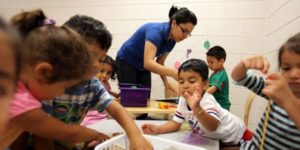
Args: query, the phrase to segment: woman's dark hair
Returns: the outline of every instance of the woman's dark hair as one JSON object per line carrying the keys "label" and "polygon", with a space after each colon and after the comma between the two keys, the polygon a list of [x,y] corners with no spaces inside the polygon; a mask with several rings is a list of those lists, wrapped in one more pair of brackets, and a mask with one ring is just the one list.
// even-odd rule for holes
{"label": "woman's dark hair", "polygon": [[116,75],[117,67],[115,60],[111,57],[107,55],[103,61],[100,62],[103,63],[110,65],[112,68],[111,79],[114,80],[116,79]]}
{"label": "woman's dark hair", "polygon": [[79,33],[88,43],[94,43],[98,44],[101,48],[107,50],[110,48],[112,41],[112,37],[111,33],[107,30],[104,24],[100,21],[88,16],[82,15],[76,15],[72,17],[63,25],[65,25],[73,29]]}
{"label": "woman's dark hair", "polygon": [[16,80],[17,82],[19,75],[20,71],[22,67],[21,65],[23,61],[23,55],[24,51],[22,50],[22,46],[23,46],[19,35],[17,31],[6,23],[1,17],[0,20],[0,32],[1,32],[5,33],[8,39],[10,46],[11,46],[14,53],[14,57],[16,66],[15,65]]}
{"label": "woman's dark hair", "polygon": [[300,54],[300,33],[297,33],[297,34],[288,39],[281,47],[279,50],[278,60],[279,62],[279,69],[280,67],[282,62],[281,57],[284,51],[288,50],[297,53],[295,54]]}
{"label": "woman's dark hair", "polygon": [[206,81],[208,78],[208,67],[205,61],[204,61],[200,59],[190,59],[186,61],[179,67],[178,71],[178,75],[182,72],[193,71],[197,73],[202,77],[203,81]]}
{"label": "woman's dark hair", "polygon": [[188,8],[183,7],[179,9],[175,6],[172,6],[169,11],[169,16],[170,22],[171,24],[172,20],[175,20],[177,24],[186,23],[191,23],[195,26],[197,23],[197,18],[194,13],[187,9]]}
{"label": "woman's dark hair", "polygon": [[44,13],[40,9],[35,11],[22,12],[13,17],[12,21],[13,25],[19,29],[23,36],[25,49],[24,48],[25,53],[26,65],[28,66],[32,66],[40,62],[46,62],[52,65],[53,69],[51,74],[43,74],[50,84],[51,83],[63,81],[76,80],[82,79],[84,75],[86,75],[92,66],[92,64],[89,53],[87,49],[85,41],[81,37],[78,33],[69,28],[65,26],[59,27],[52,25],[43,26],[39,25],[44,17]]}

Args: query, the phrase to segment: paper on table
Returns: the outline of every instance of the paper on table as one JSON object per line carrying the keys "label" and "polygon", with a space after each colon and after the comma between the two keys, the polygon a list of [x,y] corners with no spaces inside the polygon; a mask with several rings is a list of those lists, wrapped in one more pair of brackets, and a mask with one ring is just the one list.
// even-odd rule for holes
{"label": "paper on table", "polygon": [[161,98],[153,99],[157,101],[167,102],[174,103],[178,103],[178,97],[173,97],[171,98]]}

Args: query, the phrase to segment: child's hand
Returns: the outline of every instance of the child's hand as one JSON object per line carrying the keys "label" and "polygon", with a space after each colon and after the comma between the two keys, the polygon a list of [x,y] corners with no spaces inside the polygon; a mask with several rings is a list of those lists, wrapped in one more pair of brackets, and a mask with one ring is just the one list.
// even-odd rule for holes
{"label": "child's hand", "polygon": [[192,110],[196,109],[196,108],[200,107],[199,103],[200,103],[202,96],[201,98],[202,92],[200,90],[199,86],[196,86],[194,91],[193,94],[194,95],[191,95],[187,92],[186,91],[183,95],[186,100],[187,103]]}
{"label": "child's hand", "polygon": [[291,104],[290,101],[296,99],[295,95],[294,95],[289,86],[287,82],[284,78],[283,76],[278,73],[272,73],[267,76],[266,83],[266,87],[261,91],[278,105],[284,108],[286,104]]}
{"label": "child's hand", "polygon": [[92,149],[97,145],[100,143],[101,143],[111,138],[111,137],[103,133],[100,133],[99,131],[97,139],[90,141],[85,143],[84,148],[86,150]]}
{"label": "child's hand", "polygon": [[130,150],[153,150],[153,147],[148,140],[145,139],[145,136],[144,138],[141,134],[140,136],[136,136],[134,139],[130,139]]}
{"label": "child's hand", "polygon": [[94,139],[101,142],[102,142],[111,138],[110,136],[100,132],[99,131],[97,139]]}
{"label": "child's hand", "polygon": [[145,125],[141,125],[143,126],[141,127],[144,134],[153,134],[156,135],[154,134],[159,134],[158,127],[156,125],[152,124],[143,124]]}
{"label": "child's hand", "polygon": [[270,65],[268,61],[265,57],[261,56],[252,56],[254,57],[250,57],[242,60],[243,63],[246,69],[254,69],[259,70],[263,73],[266,74],[268,72]]}

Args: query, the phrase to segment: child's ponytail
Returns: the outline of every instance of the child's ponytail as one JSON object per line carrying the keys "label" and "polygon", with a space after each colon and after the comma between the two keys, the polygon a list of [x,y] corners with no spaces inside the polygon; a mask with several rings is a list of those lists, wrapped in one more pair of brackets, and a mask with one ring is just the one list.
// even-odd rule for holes
{"label": "child's ponytail", "polygon": [[11,24],[16,27],[18,31],[19,31],[23,38],[27,36],[31,31],[42,26],[47,25],[54,25],[55,23],[55,21],[51,19],[48,19],[44,13],[41,9],[35,9],[37,10],[28,11],[24,11],[14,16],[11,20]]}

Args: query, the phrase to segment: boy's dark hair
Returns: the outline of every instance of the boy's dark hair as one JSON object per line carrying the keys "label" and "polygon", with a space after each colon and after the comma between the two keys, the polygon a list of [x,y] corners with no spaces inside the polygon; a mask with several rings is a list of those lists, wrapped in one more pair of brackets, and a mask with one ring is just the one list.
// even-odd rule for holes
{"label": "boy's dark hair", "polygon": [[205,61],[204,61],[200,59],[188,59],[190,60],[186,60],[179,68],[178,71],[178,75],[182,72],[192,71],[196,72],[202,77],[203,81],[209,80],[208,79],[208,67]]}
{"label": "boy's dark hair", "polygon": [[214,57],[219,61],[220,59],[224,59],[225,62],[226,58],[226,53],[224,49],[225,48],[223,48],[220,46],[215,46],[211,48],[210,48],[206,54],[208,56],[210,56]]}
{"label": "boy's dark hair", "polygon": [[95,43],[98,44],[100,48],[107,50],[110,48],[112,41],[112,37],[111,33],[107,30],[104,24],[100,21],[88,16],[82,15],[76,15],[72,17],[63,25],[66,25],[78,32],[85,40],[86,41],[91,44]]}
{"label": "boy's dark hair", "polygon": [[9,44],[12,48],[14,54],[15,64],[16,81],[18,80],[19,74],[22,67],[23,58],[23,54],[24,52],[22,48],[24,48],[21,46],[23,46],[19,35],[17,31],[6,23],[1,17],[0,19],[0,32],[2,32],[7,36],[9,43]]}
{"label": "boy's dark hair", "polygon": [[297,34],[291,37],[283,44],[279,50],[278,60],[279,62],[278,64],[280,68],[282,62],[281,57],[284,51],[288,50],[293,52],[297,54],[300,54],[300,33],[297,33]]}
{"label": "boy's dark hair", "polygon": [[[16,15],[19,20],[14,22],[13,25],[17,27],[23,27],[25,23],[27,27],[28,26],[34,27],[36,28],[19,28],[24,36],[25,53],[26,65],[31,66],[37,63],[42,62],[46,62],[52,65],[53,69],[51,74],[43,74],[50,84],[51,83],[63,81],[67,81],[81,79],[88,72],[92,65],[89,52],[88,52],[85,41],[81,37],[80,35],[71,29],[65,26],[60,27],[52,26],[39,26],[40,19],[30,19],[33,18],[39,18],[34,15],[40,15],[40,13],[36,13],[36,11],[42,11],[40,10],[33,10],[35,11],[23,12]],[[28,18],[31,22],[27,22]]]}
{"label": "boy's dark hair", "polygon": [[114,80],[116,79],[116,75],[117,67],[116,63],[114,59],[108,55],[106,55],[105,59],[102,61],[100,62],[103,63],[110,65],[112,68],[111,79]]}
{"label": "boy's dark hair", "polygon": [[195,26],[197,23],[197,18],[193,12],[189,10],[185,7],[183,7],[179,9],[175,6],[172,6],[169,11],[169,16],[170,22],[173,20],[175,20],[177,24],[186,23],[191,23]]}

